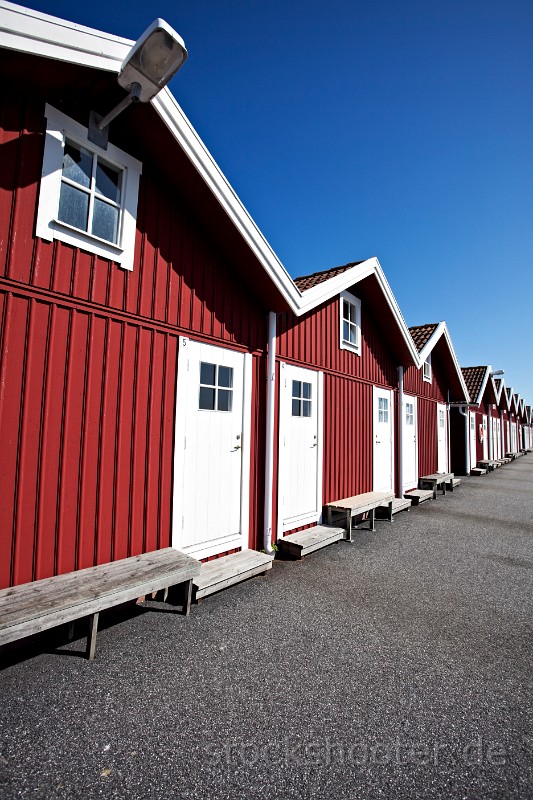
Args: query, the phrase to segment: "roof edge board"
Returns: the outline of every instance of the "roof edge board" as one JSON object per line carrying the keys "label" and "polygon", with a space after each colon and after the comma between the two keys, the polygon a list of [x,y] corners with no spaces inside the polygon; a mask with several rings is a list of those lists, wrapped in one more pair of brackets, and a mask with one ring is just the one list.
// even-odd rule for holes
{"label": "roof edge board", "polygon": [[[86,66],[118,73],[122,62],[134,43],[130,40],[80,25],[21,6],[0,0],[0,46],[11,49],[70,63],[81,63]],[[31,49],[27,44],[31,41]]]}

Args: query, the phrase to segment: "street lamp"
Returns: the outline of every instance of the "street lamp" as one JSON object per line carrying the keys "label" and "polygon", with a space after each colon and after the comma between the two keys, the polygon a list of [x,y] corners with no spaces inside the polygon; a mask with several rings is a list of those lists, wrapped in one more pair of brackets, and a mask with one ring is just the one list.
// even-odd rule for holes
{"label": "street lamp", "polygon": [[184,63],[188,54],[183,40],[176,31],[162,19],[155,19],[133,46],[121,66],[118,76],[119,85],[128,90],[128,95],[103,118],[91,111],[89,130],[89,139],[105,149],[107,145],[109,123],[131,104],[150,101],[157,93],[163,89]]}

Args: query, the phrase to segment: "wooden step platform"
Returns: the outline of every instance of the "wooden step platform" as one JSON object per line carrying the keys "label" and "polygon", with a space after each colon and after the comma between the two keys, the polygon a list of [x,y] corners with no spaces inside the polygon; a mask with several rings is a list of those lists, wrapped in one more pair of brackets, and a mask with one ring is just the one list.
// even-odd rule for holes
{"label": "wooden step platform", "polygon": [[487,470],[483,468],[476,467],[476,468],[471,469],[470,474],[472,476],[479,476],[487,474]]}
{"label": "wooden step platform", "polygon": [[[439,487],[444,495],[446,494],[446,490],[455,475],[452,473],[436,473],[429,475],[420,477],[418,484],[419,489],[426,489],[431,488],[433,494],[433,498],[437,499],[437,491]],[[451,485],[451,489],[453,492],[453,485]]]}
{"label": "wooden step platform", "polygon": [[[461,484],[461,479],[459,478],[454,478],[456,477],[452,478],[448,485],[448,488],[451,488],[452,491]],[[450,485],[451,482],[451,487]]]}
{"label": "wooden step platform", "polygon": [[261,574],[272,568],[273,556],[253,550],[245,550],[230,555],[202,563],[200,573],[193,579],[193,599],[197,600],[246,580],[256,575]]}
{"label": "wooden step platform", "polygon": [[410,499],[413,505],[417,506],[426,501],[433,498],[434,496],[433,490],[415,489],[404,494],[404,499]]}
{"label": "wooden step platform", "polygon": [[376,508],[387,505],[389,510],[389,520],[392,520],[392,512],[391,508],[394,497],[394,492],[373,491],[338,500],[327,504],[323,507],[323,518],[330,525],[343,524],[346,533],[345,537],[347,541],[353,542],[353,528],[366,519],[370,530],[375,531]]}
{"label": "wooden step platform", "polygon": [[[412,504],[411,499],[401,498],[394,498],[392,502],[392,516],[404,510],[409,510]],[[389,517],[390,512],[388,502],[379,506],[376,510],[376,519],[385,519],[392,521]]]}
{"label": "wooden step platform", "polygon": [[314,527],[288,535],[282,539],[278,540],[277,544],[280,552],[292,558],[299,559],[310,553],[334,543],[346,537],[344,528],[324,525],[318,525]]}

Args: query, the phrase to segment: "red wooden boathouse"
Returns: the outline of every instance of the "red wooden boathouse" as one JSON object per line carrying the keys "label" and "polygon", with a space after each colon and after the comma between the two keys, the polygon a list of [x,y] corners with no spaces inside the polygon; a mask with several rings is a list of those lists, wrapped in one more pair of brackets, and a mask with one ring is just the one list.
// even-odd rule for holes
{"label": "red wooden boathouse", "polygon": [[415,488],[418,484],[419,477],[439,472],[444,473],[450,470],[449,446],[450,438],[450,422],[449,418],[450,402],[468,400],[468,393],[446,324],[442,322],[411,327],[409,329],[418,351],[419,364],[406,370],[404,378],[404,437],[406,444],[404,450],[404,491]]}

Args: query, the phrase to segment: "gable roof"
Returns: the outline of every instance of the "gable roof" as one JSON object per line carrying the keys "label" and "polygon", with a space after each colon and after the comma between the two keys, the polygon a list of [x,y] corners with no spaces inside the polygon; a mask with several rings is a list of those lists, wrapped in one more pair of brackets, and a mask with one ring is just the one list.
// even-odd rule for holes
{"label": "gable roof", "polygon": [[[134,42],[130,40],[73,23],[8,2],[0,0],[0,47],[20,52],[103,71],[111,75],[117,75]],[[277,291],[279,310],[286,307],[298,307],[300,292],[234,191],[168,88],[164,88],[149,104],[156,111],[173,138],[180,147],[255,257],[261,268]]]}
{"label": "gable roof", "polygon": [[470,397],[452,342],[450,335],[445,322],[441,321],[440,323],[429,323],[409,328],[410,334],[417,342],[419,369],[439,343],[443,342],[449,354],[452,365],[451,376],[457,379],[457,387],[459,396],[453,402],[459,402],[463,401],[470,402]]}
{"label": "gable roof", "polygon": [[295,280],[301,295],[298,307],[293,311],[297,316],[301,316],[358,284],[364,286],[374,302],[385,300],[383,322],[383,326],[390,328],[391,336],[401,335],[400,341],[394,341],[398,355],[402,359],[399,363],[404,366],[418,365],[418,354],[415,346],[395,297],[377,258],[373,257],[362,261],[356,261],[301,277]]}

